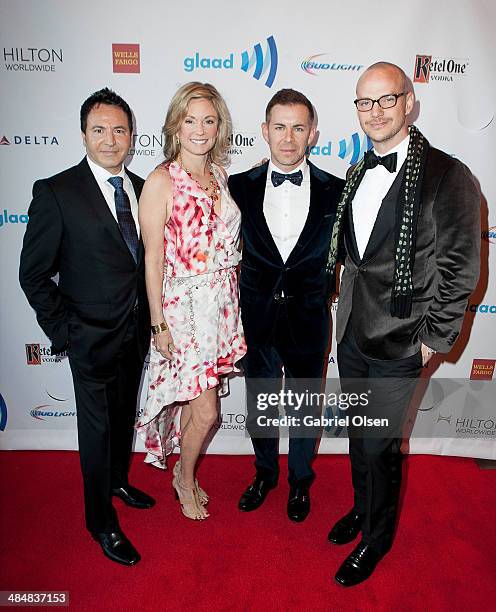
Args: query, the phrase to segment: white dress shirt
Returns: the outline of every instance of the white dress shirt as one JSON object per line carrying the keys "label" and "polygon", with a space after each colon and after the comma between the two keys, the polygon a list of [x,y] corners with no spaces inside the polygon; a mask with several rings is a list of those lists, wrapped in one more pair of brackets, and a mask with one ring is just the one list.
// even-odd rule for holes
{"label": "white dress shirt", "polygon": [[[290,172],[285,172],[270,162],[268,168],[263,207],[264,216],[275,243],[285,263],[294,248],[302,231],[308,216],[310,201],[310,173],[308,164],[305,159],[299,166]],[[287,180],[277,187],[272,186],[271,175],[273,171],[285,174],[292,174],[297,172],[301,170],[303,177],[300,187]]]}
{"label": "white dress shirt", "polygon": [[119,173],[115,175],[110,173],[105,169],[94,162],[87,156],[86,158],[89,166],[107,203],[112,214],[117,222],[117,215],[115,205],[115,189],[108,181],[109,178],[119,176],[123,178],[123,187],[129,198],[131,207],[131,211],[136,227],[139,238],[140,232],[138,218],[138,204],[132,183],[126,172],[123,164]]}
{"label": "white dress shirt", "polygon": [[382,202],[392,185],[398,173],[406,159],[410,136],[408,135],[403,141],[386,153],[397,153],[397,163],[395,172],[389,172],[383,165],[378,165],[374,168],[367,170],[358,188],[352,203],[353,222],[358,250],[362,259],[368,243]]}

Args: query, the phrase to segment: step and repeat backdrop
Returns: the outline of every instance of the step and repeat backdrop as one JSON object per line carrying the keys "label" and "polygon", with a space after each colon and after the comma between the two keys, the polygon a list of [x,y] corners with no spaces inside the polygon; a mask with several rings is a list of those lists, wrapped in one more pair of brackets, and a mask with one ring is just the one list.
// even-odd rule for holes
{"label": "step and repeat backdrop", "polygon": [[[226,0],[180,4],[161,0],[74,3],[61,0],[0,0],[0,77],[2,85],[0,124],[0,242],[1,246],[0,449],[72,449],[77,447],[74,393],[66,356],[51,356],[50,347],[20,289],[17,278],[19,258],[33,182],[79,162],[84,155],[79,126],[79,105],[94,91],[108,85],[125,98],[133,109],[136,125],[128,166],[144,178],[162,159],[161,129],[170,99],[177,88],[191,79],[213,83],[224,95],[233,117],[229,173],[245,170],[268,154],[260,129],[268,99],[280,88],[291,87],[304,92],[318,110],[318,139],[308,153],[315,164],[341,177],[371,146],[358,124],[353,103],[355,83],[365,67],[383,59],[400,65],[413,82],[417,100],[412,119],[432,144],[467,163],[480,183],[482,222],[481,280],[468,305],[461,340],[449,355],[432,363],[426,375],[439,383],[424,396],[410,444],[410,452],[419,452],[496,458],[496,417],[490,401],[479,401],[491,384],[495,363],[496,279],[491,267],[496,263],[495,105],[496,7],[491,0],[419,1],[414,3],[317,0],[304,5],[285,1],[238,3]],[[230,381],[230,394],[221,400],[221,415],[208,452],[249,453],[252,447],[245,433],[244,380],[239,376]],[[347,452],[347,442],[340,429],[325,428],[319,452]],[[327,377],[337,378],[334,343],[330,351]]]}

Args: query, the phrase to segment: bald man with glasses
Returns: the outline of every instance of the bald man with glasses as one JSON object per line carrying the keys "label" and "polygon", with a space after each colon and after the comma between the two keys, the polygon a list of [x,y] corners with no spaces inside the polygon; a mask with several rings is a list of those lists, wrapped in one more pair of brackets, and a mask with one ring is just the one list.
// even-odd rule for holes
{"label": "bald man with glasses", "polygon": [[350,543],[361,533],[361,541],[342,563],[334,579],[343,586],[353,586],[367,579],[382,558],[391,548],[397,515],[401,481],[401,447],[404,417],[421,372],[435,353],[445,354],[451,350],[459,335],[466,303],[478,280],[480,241],[480,195],[471,172],[462,162],[433,147],[415,126],[409,126],[407,120],[414,104],[414,96],[403,70],[394,64],[380,62],[369,67],[358,80],[355,104],[361,127],[372,141],[373,149],[348,173],[347,182],[337,212],[328,261],[328,272],[334,272],[340,244],[344,245],[345,257],[336,322],[337,358],[342,390],[368,394],[368,405],[357,415],[386,418],[387,425],[374,428],[350,426],[348,430],[354,501],[352,509],[334,525],[328,536],[329,542],[339,545]]}

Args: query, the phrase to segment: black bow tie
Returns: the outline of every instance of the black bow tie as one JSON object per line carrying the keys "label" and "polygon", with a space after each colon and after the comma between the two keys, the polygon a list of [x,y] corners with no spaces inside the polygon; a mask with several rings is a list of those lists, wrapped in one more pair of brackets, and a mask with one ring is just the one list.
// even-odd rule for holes
{"label": "black bow tie", "polygon": [[280,185],[286,180],[290,181],[292,184],[300,186],[302,182],[303,176],[302,171],[300,170],[296,172],[291,174],[285,174],[274,171],[272,171],[271,176],[271,180],[274,187],[278,187]]}
{"label": "black bow tie", "polygon": [[375,168],[378,165],[382,165],[391,173],[396,171],[397,159],[397,153],[392,153],[383,157],[378,157],[372,150],[365,152],[364,159],[364,166],[366,170]]}

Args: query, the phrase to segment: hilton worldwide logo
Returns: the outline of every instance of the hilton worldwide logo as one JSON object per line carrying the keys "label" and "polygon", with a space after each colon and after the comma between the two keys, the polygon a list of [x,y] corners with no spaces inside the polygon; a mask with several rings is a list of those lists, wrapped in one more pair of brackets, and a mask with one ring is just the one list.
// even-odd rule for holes
{"label": "hilton worldwide logo", "polygon": [[48,48],[24,47],[3,47],[4,68],[8,71],[21,72],[54,72],[59,65],[63,62],[63,53],[62,49]]}

